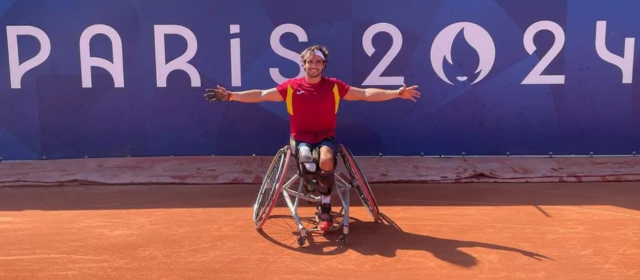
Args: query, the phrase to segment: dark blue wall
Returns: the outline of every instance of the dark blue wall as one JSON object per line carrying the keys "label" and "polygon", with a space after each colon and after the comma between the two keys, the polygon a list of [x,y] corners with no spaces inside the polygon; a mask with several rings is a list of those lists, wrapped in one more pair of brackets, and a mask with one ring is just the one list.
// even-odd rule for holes
{"label": "dark blue wall", "polygon": [[[0,54],[0,157],[11,159],[177,155],[271,155],[289,139],[285,103],[244,104],[234,103],[210,104],[203,99],[204,89],[220,84],[234,90],[274,87],[279,80],[269,73],[273,67],[285,78],[299,75],[299,63],[284,57],[292,50],[293,58],[310,43],[328,45],[331,60],[325,75],[337,77],[355,86],[397,88],[403,83],[419,85],[424,96],[416,103],[400,99],[382,103],[342,102],[339,114],[338,140],[348,145],[356,155],[388,154],[392,155],[445,154],[589,154],[628,154],[637,149],[640,138],[640,75],[633,75],[637,67],[635,38],[640,36],[640,1],[575,0],[535,1],[484,0],[430,1],[417,0],[397,1],[359,0],[300,1],[270,0],[257,1],[165,0],[160,1],[106,0],[48,1],[24,0],[0,2],[1,25]],[[190,64],[176,63],[186,69],[169,72],[165,81],[161,74],[165,63],[181,57]],[[82,64],[112,64],[112,72],[93,66],[83,77]],[[379,65],[383,76],[364,83]],[[239,48],[231,48],[230,41],[239,38]],[[107,33],[101,34],[91,37],[92,31]]]}

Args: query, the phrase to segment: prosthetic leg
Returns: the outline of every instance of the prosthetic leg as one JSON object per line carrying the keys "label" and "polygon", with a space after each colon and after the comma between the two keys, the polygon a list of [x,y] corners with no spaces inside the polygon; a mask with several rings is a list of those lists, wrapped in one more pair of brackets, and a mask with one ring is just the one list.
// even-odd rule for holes
{"label": "prosthetic leg", "polygon": [[335,184],[335,179],[334,170],[328,171],[321,170],[318,175],[318,183],[316,187],[317,192],[321,194],[321,204],[316,214],[316,218],[318,225],[318,229],[323,232],[330,231],[333,225],[333,221],[331,213],[331,194]]}
{"label": "prosthetic leg", "polygon": [[305,195],[309,196],[309,194],[315,193],[317,182],[315,176],[317,169],[317,165],[312,154],[310,147],[307,145],[303,145],[299,147],[295,147],[296,151],[295,156],[297,159],[299,172],[305,188]]}
{"label": "prosthetic leg", "polygon": [[321,204],[315,214],[318,225],[318,230],[322,232],[329,232],[333,226],[332,210],[331,205],[331,197],[335,184],[335,176],[334,172],[337,161],[334,161],[334,169],[329,171],[319,170],[319,148],[317,147],[312,150],[308,144],[302,144],[295,148],[298,166],[305,188],[307,196],[318,199],[318,193],[320,196]]}

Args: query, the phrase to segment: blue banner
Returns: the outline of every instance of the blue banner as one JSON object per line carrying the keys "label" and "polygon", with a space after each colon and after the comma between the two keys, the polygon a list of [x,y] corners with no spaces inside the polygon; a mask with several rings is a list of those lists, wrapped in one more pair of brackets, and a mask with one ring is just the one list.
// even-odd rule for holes
{"label": "blue banner", "polygon": [[249,104],[234,102],[206,103],[203,89],[219,84],[233,91],[272,88],[285,79],[302,75],[299,53],[310,44],[327,45],[330,55],[325,75],[339,78],[353,86],[397,89],[403,84],[419,86],[422,96],[417,103],[401,99],[384,102],[343,102],[340,107],[336,141],[345,143],[357,155],[447,155],[562,154],[632,154],[640,140],[640,96],[636,39],[640,34],[640,1],[575,0],[537,1],[483,0],[409,0],[405,1],[355,0],[300,1],[286,0],[237,0],[233,1],[181,0],[144,1],[134,0],[79,0],[59,1],[9,0],[0,2],[1,23],[4,28],[0,40],[0,110],[0,158],[11,159],[188,155],[273,155],[278,148],[288,143],[288,117],[284,103]]}

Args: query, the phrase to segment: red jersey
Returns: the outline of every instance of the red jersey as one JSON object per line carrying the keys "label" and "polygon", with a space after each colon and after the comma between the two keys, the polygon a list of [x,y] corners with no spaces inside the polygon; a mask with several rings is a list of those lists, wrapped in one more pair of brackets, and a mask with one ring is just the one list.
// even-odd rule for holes
{"label": "red jersey", "polygon": [[342,81],[335,78],[322,77],[318,83],[312,84],[308,83],[305,77],[290,79],[277,86],[277,90],[286,102],[286,106],[290,119],[290,131],[293,139],[309,143],[317,143],[325,138],[334,136],[337,120],[337,114],[340,100],[345,96],[350,88],[350,86]]}

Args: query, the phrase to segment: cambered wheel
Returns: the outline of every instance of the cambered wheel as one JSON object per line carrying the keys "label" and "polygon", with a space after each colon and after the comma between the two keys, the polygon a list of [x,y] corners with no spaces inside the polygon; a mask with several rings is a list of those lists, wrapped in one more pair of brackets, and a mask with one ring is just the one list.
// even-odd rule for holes
{"label": "cambered wheel", "polygon": [[278,196],[282,189],[284,182],[285,176],[289,163],[290,154],[291,152],[287,145],[279,150],[273,159],[264,178],[258,195],[254,204],[253,220],[256,229],[261,229],[265,223],[276,203],[278,199]]}
{"label": "cambered wheel", "polygon": [[352,153],[347,147],[342,144],[339,144],[339,151],[350,177],[347,181],[354,185],[357,194],[365,207],[375,222],[379,222],[380,220],[379,210],[377,202],[367,181],[356,162]]}

